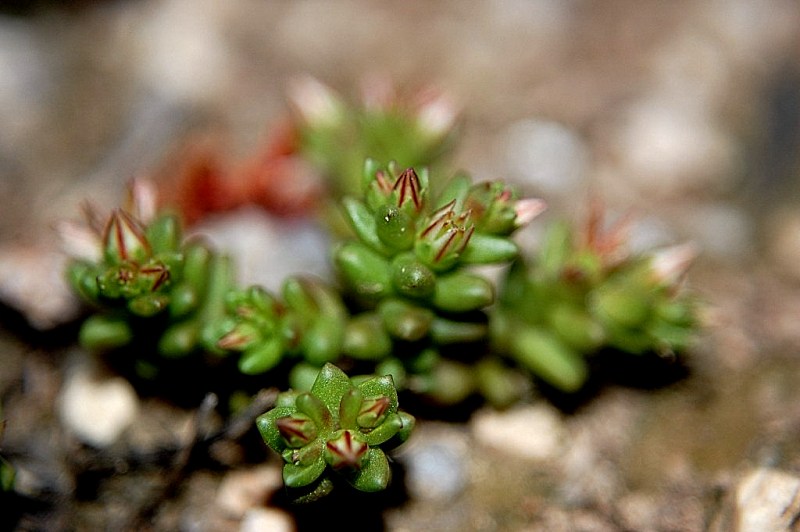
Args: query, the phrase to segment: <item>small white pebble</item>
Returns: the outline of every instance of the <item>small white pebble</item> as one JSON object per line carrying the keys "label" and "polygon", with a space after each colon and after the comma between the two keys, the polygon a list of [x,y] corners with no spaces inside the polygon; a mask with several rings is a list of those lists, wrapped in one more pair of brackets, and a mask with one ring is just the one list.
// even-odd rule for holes
{"label": "small white pebble", "polygon": [[534,460],[544,460],[556,456],[561,450],[565,428],[556,410],[548,405],[541,404],[519,407],[503,412],[487,410],[479,412],[475,415],[471,424],[473,435],[480,444],[514,456]]}
{"label": "small white pebble", "polygon": [[412,498],[419,500],[447,500],[455,498],[465,489],[468,479],[467,469],[468,445],[465,435],[443,428],[435,427],[424,431],[399,453],[398,457],[406,466],[406,485]]}
{"label": "small white pebble", "polygon": [[280,510],[269,508],[250,508],[246,513],[241,523],[240,532],[293,532],[295,528],[294,522],[288,514]]}
{"label": "small white pebble", "polygon": [[132,386],[125,380],[118,377],[107,378],[94,376],[89,364],[78,364],[64,382],[58,402],[60,418],[65,427],[83,442],[101,448],[113,444],[124,430],[132,424],[139,409],[139,400]]}
{"label": "small white pebble", "polygon": [[584,142],[574,131],[559,123],[539,120],[523,120],[512,125],[505,138],[506,164],[510,178],[517,182],[533,186],[540,190],[549,194],[566,194],[575,190],[586,181],[589,155]]}
{"label": "small white pebble", "polygon": [[282,486],[281,468],[271,465],[265,465],[245,470],[232,471],[226,474],[220,484],[216,498],[216,503],[218,507],[228,518],[241,519],[251,510],[264,504],[269,495],[274,492]]}
{"label": "small white pebble", "polygon": [[800,515],[800,478],[783,471],[761,468],[752,471],[740,482],[736,490],[736,507],[738,527],[739,532],[756,532],[766,530],[791,530]]}

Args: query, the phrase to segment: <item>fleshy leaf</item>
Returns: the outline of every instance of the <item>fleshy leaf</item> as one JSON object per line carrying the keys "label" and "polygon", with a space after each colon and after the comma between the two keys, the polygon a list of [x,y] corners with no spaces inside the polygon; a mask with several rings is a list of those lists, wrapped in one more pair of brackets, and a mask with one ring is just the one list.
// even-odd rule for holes
{"label": "fleshy leaf", "polygon": [[306,486],[310,484],[319,478],[325,470],[326,464],[323,457],[321,455],[317,460],[307,465],[288,463],[283,466],[283,479],[286,486],[292,488],[296,488]]}
{"label": "fleshy leaf", "polygon": [[350,483],[356,488],[361,491],[368,492],[375,492],[385,489],[388,485],[391,479],[391,470],[386,456],[382,450],[375,448],[371,448],[367,453],[362,466],[361,470],[350,479]]}
{"label": "fleshy leaf", "polygon": [[330,363],[326,363],[321,370],[311,389],[311,394],[319,399],[323,402],[330,412],[338,412],[341,401],[344,394],[353,387],[347,375],[340,369],[336,366]]}
{"label": "fleshy leaf", "polygon": [[295,414],[296,410],[294,406],[278,406],[262,415],[257,418],[256,423],[258,429],[265,443],[276,452],[281,453],[287,446],[276,424],[277,419]]}

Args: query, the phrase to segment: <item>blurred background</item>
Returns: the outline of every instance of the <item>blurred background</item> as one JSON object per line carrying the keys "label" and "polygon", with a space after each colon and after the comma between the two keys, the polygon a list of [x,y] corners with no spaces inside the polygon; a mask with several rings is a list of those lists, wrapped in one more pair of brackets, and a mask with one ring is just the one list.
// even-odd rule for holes
{"label": "blurred background", "polygon": [[[45,360],[52,390],[38,399],[45,418],[59,389],[61,361],[50,359],[33,332],[63,324],[76,309],[59,278],[63,263],[52,227],[57,220],[76,217],[84,200],[112,207],[133,175],[163,176],[181,147],[197,138],[214,138],[233,162],[258,150],[268,133],[288,113],[286,90],[295,78],[309,73],[347,97],[355,97],[365,76],[386,75],[401,87],[438,86],[462,108],[453,166],[467,170],[477,179],[505,178],[550,204],[546,218],[580,218],[591,195],[601,196],[615,213],[632,211],[638,219],[633,244],[642,248],[692,240],[702,252],[689,278],[709,302],[707,331],[695,358],[700,377],[685,390],[646,396],[632,390],[611,391],[578,415],[566,418],[544,406],[527,422],[572,441],[567,451],[514,459],[504,468],[508,456],[497,450],[473,457],[480,428],[430,425],[434,462],[457,456],[455,484],[432,495],[422,487],[415,501],[387,517],[390,530],[412,530],[417,519],[438,529],[519,530],[703,529],[727,518],[725,502],[749,466],[778,466],[800,486],[800,396],[800,286],[800,4],[791,0],[678,0],[671,2],[627,0],[366,1],[184,0],[65,1],[0,1],[0,293],[3,302],[5,358],[0,384],[5,395],[31,370],[30,353]],[[325,253],[317,236],[302,233],[311,248],[292,259],[287,234],[267,218],[253,222],[262,236],[227,245],[250,250],[251,278],[269,285],[288,271],[325,272]],[[486,495],[519,466],[539,484],[509,483],[523,492],[502,497]],[[536,241],[536,228],[520,238]],[[495,507],[475,509],[476,499]]]}

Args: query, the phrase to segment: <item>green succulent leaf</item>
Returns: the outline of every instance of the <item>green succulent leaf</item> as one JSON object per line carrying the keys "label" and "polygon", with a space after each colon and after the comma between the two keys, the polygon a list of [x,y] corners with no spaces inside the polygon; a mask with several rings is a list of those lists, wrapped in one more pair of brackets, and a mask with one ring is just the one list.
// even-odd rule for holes
{"label": "green succulent leaf", "polygon": [[348,286],[358,295],[365,298],[375,300],[385,297],[391,293],[392,280],[390,264],[386,259],[376,252],[357,242],[347,242],[338,246],[334,254],[334,259],[338,270],[342,275]]}
{"label": "green succulent leaf", "polygon": [[368,431],[362,430],[362,438],[369,446],[377,446],[384,443],[394,437],[403,427],[403,419],[396,413],[391,413],[383,419],[381,423],[374,428]]}
{"label": "green succulent leaf", "polygon": [[386,246],[379,237],[375,215],[362,202],[352,198],[343,198],[342,203],[346,217],[357,237],[365,244],[374,250],[382,253],[386,252]]}
{"label": "green succulent leaf", "polygon": [[383,326],[381,316],[371,312],[353,317],[346,322],[342,350],[342,354],[360,360],[380,360],[386,357],[391,353],[392,341]]}
{"label": "green succulent leaf", "polygon": [[434,319],[434,314],[429,309],[417,306],[398,299],[387,299],[380,304],[378,311],[383,320],[384,326],[391,336],[408,341],[417,341],[426,336]]}
{"label": "green succulent leaf", "polygon": [[393,252],[408,250],[413,246],[415,237],[415,226],[414,219],[404,210],[396,206],[385,205],[380,207],[374,216],[375,220],[375,233],[384,246]]}
{"label": "green succulent leaf", "polygon": [[434,296],[432,301],[434,306],[447,312],[467,312],[480,309],[492,304],[494,300],[494,286],[485,278],[473,273],[461,271],[451,273],[439,276],[436,282]]}
{"label": "green succulent leaf", "polygon": [[489,329],[486,321],[470,321],[444,318],[436,316],[431,323],[430,332],[430,337],[436,344],[441,345],[476,342],[482,340],[487,336]]}
{"label": "green succulent leaf", "polygon": [[391,479],[391,471],[388,460],[382,449],[370,448],[360,470],[349,479],[351,484],[358,490],[366,492],[374,492],[383,490],[387,487]]}
{"label": "green succulent leaf", "polygon": [[165,330],[158,343],[159,352],[164,356],[168,358],[179,358],[187,355],[197,349],[201,325],[195,320],[187,320],[189,321],[178,322],[172,325]]}
{"label": "green succulent leaf", "polygon": [[145,231],[145,236],[151,247],[153,254],[169,252],[179,249],[182,237],[180,223],[176,216],[169,215],[164,215],[158,217],[146,226]]}
{"label": "green succulent leaf", "polygon": [[511,261],[519,255],[519,247],[511,240],[505,237],[497,236],[475,232],[460,257],[461,262],[465,264],[493,264]]}
{"label": "green succulent leaf", "polygon": [[286,486],[292,488],[297,488],[309,485],[320,477],[326,468],[326,463],[323,457],[321,456],[309,464],[302,464],[288,463],[283,466],[283,479]]}
{"label": "green succulent leaf", "polygon": [[297,410],[307,416],[314,422],[321,432],[331,430],[334,422],[332,416],[332,412],[338,412],[339,403],[338,400],[333,409],[328,406],[319,396],[319,391],[312,388],[312,393],[304,393],[297,396],[295,403]]}
{"label": "green succulent leaf", "polygon": [[133,332],[125,317],[96,314],[86,319],[82,325],[79,334],[79,341],[84,347],[95,350],[109,350],[127,345],[133,338]]}
{"label": "green succulent leaf", "polygon": [[[290,406],[277,406],[257,418],[256,423],[257,427],[262,438],[267,445],[276,452],[281,453],[287,448],[286,442],[281,435],[276,423],[277,419],[295,414],[297,411],[293,404]],[[294,397],[292,397],[290,402],[294,403]]]}
{"label": "green succulent leaf", "polygon": [[358,388],[353,388],[344,393],[339,408],[339,423],[342,428],[354,430],[358,428],[357,420],[363,401],[363,395]]}
{"label": "green succulent leaf", "polygon": [[311,394],[323,402],[329,412],[338,412],[339,406],[343,397],[346,392],[354,387],[345,373],[335,365],[327,362],[322,368],[311,389]]}
{"label": "green succulent leaf", "polygon": [[280,338],[273,337],[244,351],[238,362],[238,367],[241,372],[248,375],[254,375],[263,373],[275,367],[281,360],[284,353],[284,346]]}
{"label": "green succulent leaf", "polygon": [[522,326],[516,328],[510,340],[510,347],[513,355],[519,363],[550,384],[566,392],[575,392],[583,386],[588,377],[588,367],[583,358],[576,352],[568,347],[546,331],[532,327]]}
{"label": "green succulent leaf", "polygon": [[412,254],[401,254],[396,257],[392,263],[392,283],[395,290],[400,294],[407,297],[417,299],[424,299],[429,297],[434,293],[437,283],[437,278],[434,272],[419,260]]}

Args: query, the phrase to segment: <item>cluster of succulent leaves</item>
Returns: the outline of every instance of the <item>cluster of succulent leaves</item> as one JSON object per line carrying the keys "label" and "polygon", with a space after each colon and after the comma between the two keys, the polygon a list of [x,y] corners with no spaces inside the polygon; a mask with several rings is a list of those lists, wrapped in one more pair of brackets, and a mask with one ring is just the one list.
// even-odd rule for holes
{"label": "cluster of succulent leaves", "polygon": [[350,102],[316,79],[304,78],[296,83],[290,95],[296,109],[300,154],[320,170],[331,183],[335,197],[360,193],[359,175],[365,160],[371,158],[382,161],[396,161],[404,167],[428,167],[442,158],[453,144],[453,128],[457,113],[455,107],[443,94],[432,91],[420,91],[403,100],[396,95],[394,87],[382,80],[375,80],[365,85],[361,101]]}
{"label": "cluster of succulent leaves", "polygon": [[[346,294],[355,310],[353,321],[362,325],[359,336],[348,344],[344,354],[354,358],[380,360],[380,367],[390,369],[399,384],[444,403],[458,402],[473,392],[482,391],[487,398],[501,398],[509,388],[508,373],[500,363],[484,363],[481,372],[472,371],[477,361],[461,356],[470,351],[467,346],[479,346],[488,339],[488,322],[486,311],[495,299],[495,284],[473,267],[494,264],[508,264],[517,257],[519,249],[510,236],[542,210],[539,200],[520,200],[512,188],[501,182],[474,183],[465,175],[455,176],[435,197],[431,194],[428,171],[402,170],[393,163],[384,168],[369,159],[364,168],[361,198],[346,197],[343,201],[345,215],[353,231],[353,238],[340,242],[334,249],[334,263]],[[444,351],[457,356],[442,357]]]}
{"label": "cluster of succulent leaves", "polygon": [[682,275],[694,254],[690,247],[678,246],[655,253],[630,254],[624,248],[625,240],[613,232],[602,239],[595,220],[581,235],[565,223],[556,223],[549,228],[537,256],[527,261],[517,261],[506,277],[492,321],[492,334],[494,348],[509,355],[515,362],[552,386],[566,392],[574,392],[583,387],[590,376],[590,358],[606,349],[637,356],[655,356],[670,360],[688,345],[696,329],[696,301],[691,293],[681,289]]}
{"label": "cluster of succulent leaves", "polygon": [[508,263],[519,254],[516,244],[508,237],[541,209],[541,202],[518,199],[515,192],[501,182],[473,184],[467,176],[456,177],[434,201],[430,199],[428,171],[400,170],[395,163],[382,167],[368,159],[363,172],[363,195],[343,199],[344,213],[352,229],[352,236],[334,246],[333,257],[343,294],[317,279],[293,277],[284,282],[279,298],[259,287],[230,290],[226,298],[227,316],[213,325],[218,339],[215,348],[240,353],[239,370],[256,375],[276,368],[287,358],[293,361],[290,382],[295,389],[307,390],[323,363],[345,360],[380,374],[392,374],[397,385],[446,403],[457,402],[482,387],[489,398],[504,398],[519,385],[508,387],[509,371],[499,362],[481,364],[479,373],[472,371],[472,362],[442,357],[442,350],[465,352],[464,344],[482,344],[487,341],[488,319],[484,310],[495,301],[495,286],[487,278],[471,270],[471,266]]}
{"label": "cluster of succulent leaves", "polygon": [[322,368],[309,391],[302,393],[291,391],[282,393],[273,409],[258,418],[257,426],[265,442],[284,459],[283,479],[286,486],[291,489],[296,500],[303,502],[313,500],[329,493],[340,478],[359,490],[369,492],[386,489],[391,477],[391,468],[385,452],[407,440],[415,424],[413,416],[398,410],[398,398],[391,376],[357,378],[355,385],[337,366],[327,363]]}
{"label": "cluster of succulent leaves", "polygon": [[[224,299],[232,284],[231,265],[229,259],[214,252],[202,242],[184,239],[178,218],[167,213],[146,221],[121,208],[113,211],[104,226],[95,230],[99,251],[93,256],[73,260],[68,267],[68,278],[74,288],[96,311],[83,322],[79,337],[82,345],[95,350],[109,351],[124,347],[143,337],[155,337],[157,351],[163,357],[176,358],[199,352],[218,351],[209,326],[224,315]],[[142,356],[139,368],[144,374],[156,372],[159,364]]]}
{"label": "cluster of succulent leaves", "polygon": [[[194,353],[235,358],[240,373],[267,376],[286,369],[291,389],[257,422],[265,442],[284,457],[284,481],[303,501],[325,494],[340,478],[365,492],[384,488],[390,479],[385,450],[409,437],[414,418],[397,411],[397,387],[449,406],[477,393],[496,406],[506,406],[519,398],[530,372],[558,389],[571,393],[586,385],[590,357],[606,347],[644,356],[669,354],[685,348],[696,326],[693,299],[678,289],[680,261],[622,254],[614,235],[603,240],[594,225],[581,238],[565,223],[552,226],[537,256],[523,261],[512,235],[543,209],[543,201],[521,198],[504,182],[474,183],[464,174],[445,182],[426,169],[445,150],[452,126],[453,110],[441,102],[415,109],[386,105],[350,108],[325,87],[309,84],[301,101],[300,152],[332,179],[348,233],[331,249],[338,285],[302,276],[288,278],[277,295],[257,286],[238,287],[232,277],[230,260],[197,240],[184,238],[177,218],[141,206],[115,210],[104,224],[92,223],[84,241],[90,243],[68,267],[68,277],[76,292],[97,310],[81,326],[80,343],[95,350],[116,350],[149,336],[159,357],[174,360]],[[497,287],[479,268],[494,264],[508,270],[497,301]],[[156,375],[160,358],[150,357],[139,364],[140,374]],[[379,376],[351,381],[334,364]],[[365,156],[402,162],[382,165]]]}

